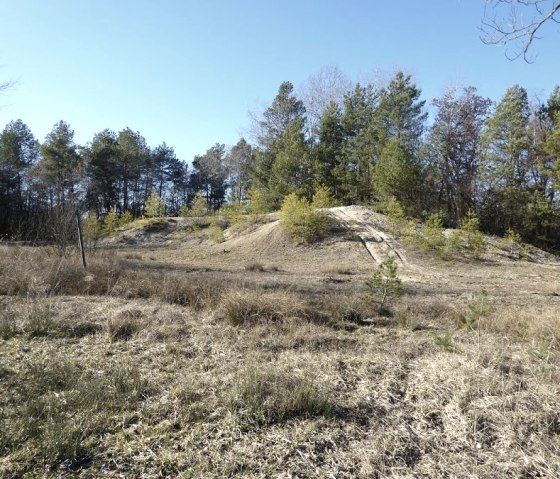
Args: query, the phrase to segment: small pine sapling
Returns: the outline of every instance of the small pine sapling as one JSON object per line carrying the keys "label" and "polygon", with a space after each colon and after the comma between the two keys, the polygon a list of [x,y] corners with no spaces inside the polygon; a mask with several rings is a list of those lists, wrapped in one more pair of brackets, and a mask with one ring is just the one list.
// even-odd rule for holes
{"label": "small pine sapling", "polygon": [[380,264],[369,280],[366,281],[366,285],[369,290],[365,299],[368,304],[377,304],[382,308],[391,299],[402,296],[404,289],[402,282],[398,277],[397,266],[394,257],[390,257]]}
{"label": "small pine sapling", "polygon": [[153,192],[146,200],[144,207],[144,213],[146,217],[151,218],[160,217],[164,215],[165,205],[163,201],[157,193]]}
{"label": "small pine sapling", "polygon": [[398,239],[401,235],[402,231],[406,225],[407,222],[403,208],[395,197],[391,197],[387,204],[386,208],[387,224],[389,230],[392,236]]}
{"label": "small pine sapling", "polygon": [[424,226],[422,247],[426,250],[430,250],[435,253],[440,255],[444,253],[444,248],[446,244],[446,238],[444,232],[443,224],[441,215],[438,213],[432,213],[427,219]]}
{"label": "small pine sapling", "polygon": [[481,290],[480,293],[467,304],[467,309],[465,317],[465,323],[467,327],[472,330],[477,330],[478,340],[478,347],[480,350],[481,332],[481,320],[484,318],[489,316],[495,312],[495,308],[492,304],[489,298],[486,290]]}
{"label": "small pine sapling", "polygon": [[311,206],[314,208],[330,208],[336,206],[336,201],[333,196],[331,189],[323,185],[316,188],[313,197]]}
{"label": "small pine sapling", "polygon": [[471,209],[461,223],[461,235],[465,243],[466,248],[475,259],[479,259],[486,251],[487,246],[484,237],[480,231],[480,223],[479,219],[473,211]]}
{"label": "small pine sapling", "polygon": [[520,235],[515,231],[509,227],[503,239],[499,243],[499,247],[508,253],[509,256],[513,256],[518,253],[522,250],[521,243],[522,239]]}
{"label": "small pine sapling", "polygon": [[104,233],[111,234],[115,231],[118,226],[119,226],[120,222],[119,216],[114,209],[108,212],[105,217],[103,223],[103,229]]}
{"label": "small pine sapling", "polygon": [[132,213],[131,212],[127,210],[121,216],[119,220],[119,224],[121,225],[125,225],[130,223],[134,221],[134,217]]}

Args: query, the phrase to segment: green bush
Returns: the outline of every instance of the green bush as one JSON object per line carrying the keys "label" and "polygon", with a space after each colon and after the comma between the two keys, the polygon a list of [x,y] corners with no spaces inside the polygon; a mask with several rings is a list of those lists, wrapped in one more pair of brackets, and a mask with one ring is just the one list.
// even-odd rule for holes
{"label": "green bush", "polygon": [[370,304],[377,304],[382,307],[389,300],[400,296],[405,292],[401,281],[398,277],[397,270],[397,265],[393,257],[389,257],[383,262],[379,266],[370,279],[366,281],[368,292],[366,298],[366,302]]}
{"label": "green bush", "polygon": [[501,249],[507,252],[511,256],[517,253],[517,254],[521,255],[522,249],[521,243],[522,239],[520,235],[511,228],[507,230],[507,231],[504,237],[499,241],[498,246]]}
{"label": "green bush", "polygon": [[270,212],[270,203],[267,197],[262,191],[252,187],[248,193],[249,201],[248,208],[250,213],[254,215],[258,215],[265,214]]}
{"label": "green bush", "polygon": [[119,214],[113,209],[108,212],[105,217],[103,224],[103,232],[107,234],[112,234],[118,227],[120,223]]}
{"label": "green bush", "polygon": [[133,222],[134,221],[134,217],[132,213],[128,210],[121,215],[121,216],[119,220],[119,224],[121,225],[125,225]]}
{"label": "green bush", "polygon": [[292,193],[285,198],[280,213],[280,223],[282,227],[294,240],[309,243],[316,241],[324,235],[328,228],[328,219],[324,214],[315,210],[308,201],[303,198],[299,198],[296,194]]}
{"label": "green bush", "polygon": [[202,217],[208,215],[208,205],[206,200],[201,194],[197,194],[194,199],[190,208],[185,205],[181,208],[180,213],[181,216],[190,217]]}
{"label": "green bush", "polygon": [[146,199],[144,207],[144,215],[149,218],[154,217],[159,217],[163,216],[165,208],[165,204],[158,194],[154,192]]}
{"label": "green bush", "polygon": [[473,211],[469,210],[468,214],[463,220],[461,224],[460,233],[466,249],[474,258],[479,259],[486,251],[487,246],[484,237],[480,231],[480,224],[479,219]]}
{"label": "green bush", "polygon": [[83,238],[87,245],[91,245],[95,243],[102,233],[103,227],[99,220],[98,220],[96,216],[90,216],[83,221],[82,228]]}
{"label": "green bush", "polygon": [[386,206],[385,211],[387,218],[387,227],[392,236],[397,239],[401,238],[410,243],[413,244],[417,242],[416,225],[414,221],[406,218],[404,210],[401,205],[396,199],[395,197],[391,197]]}
{"label": "green bush", "polygon": [[325,186],[321,185],[315,190],[313,197],[312,203],[312,207],[317,208],[330,208],[336,206],[336,201],[332,194],[331,189]]}
{"label": "green bush", "polygon": [[215,216],[212,220],[208,229],[208,238],[212,241],[216,243],[221,243],[225,241],[225,239],[221,224]]}
{"label": "green bush", "polygon": [[427,250],[440,254],[443,253],[446,244],[446,240],[441,215],[438,213],[432,213],[427,219],[424,225],[422,247]]}

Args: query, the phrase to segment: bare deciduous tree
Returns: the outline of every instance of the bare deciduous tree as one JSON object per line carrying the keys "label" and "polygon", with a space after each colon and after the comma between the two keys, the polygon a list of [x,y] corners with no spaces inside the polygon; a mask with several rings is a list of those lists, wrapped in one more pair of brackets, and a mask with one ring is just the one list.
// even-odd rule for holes
{"label": "bare deciduous tree", "polygon": [[547,25],[560,23],[560,0],[486,0],[485,10],[480,29],[482,33],[481,39],[485,44],[500,45],[510,45],[514,48],[505,54],[511,60],[523,57],[526,62],[530,63],[534,60],[529,53],[534,41],[543,37],[539,36]]}
{"label": "bare deciduous tree", "polygon": [[317,140],[319,122],[321,117],[331,101],[335,101],[341,107],[344,95],[350,91],[352,87],[352,83],[337,66],[327,66],[322,68],[319,72],[309,77],[303,85],[299,88],[298,95],[302,100],[306,110],[307,118],[307,126],[309,130],[309,135],[313,140]]}

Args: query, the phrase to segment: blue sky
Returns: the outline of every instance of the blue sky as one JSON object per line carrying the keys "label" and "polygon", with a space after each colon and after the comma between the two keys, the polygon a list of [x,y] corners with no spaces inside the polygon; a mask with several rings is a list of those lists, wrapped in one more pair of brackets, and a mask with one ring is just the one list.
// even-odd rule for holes
{"label": "blue sky", "polygon": [[376,69],[390,73],[399,67],[412,74],[428,103],[451,84],[476,85],[480,93],[497,101],[508,87],[518,82],[544,101],[555,84],[560,82],[560,58],[558,54],[560,31],[548,30],[546,37],[535,45],[536,61],[532,64],[507,61],[502,48],[482,45],[478,29],[484,8],[484,0],[281,0],[118,0],[20,0],[3,2],[0,15],[0,81],[17,80],[16,88],[0,99],[0,128],[13,119],[22,118],[41,142],[57,121],[64,119],[74,128],[77,142],[84,144],[106,127],[116,131],[128,127],[141,132],[152,147],[164,141],[174,148],[179,158],[189,161],[217,142],[233,145],[249,126],[248,111],[270,103],[282,81],[289,80],[297,87],[324,66],[336,65],[353,80],[368,78]]}

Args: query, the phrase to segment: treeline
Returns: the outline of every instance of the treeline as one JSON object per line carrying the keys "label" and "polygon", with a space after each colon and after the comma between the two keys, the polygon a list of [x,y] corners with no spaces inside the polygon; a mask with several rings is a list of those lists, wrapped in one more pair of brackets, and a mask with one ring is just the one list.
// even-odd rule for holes
{"label": "treeline", "polygon": [[484,231],[501,235],[511,228],[526,240],[552,250],[560,249],[559,189],[560,185],[560,89],[557,85],[543,104],[530,104],[527,91],[518,84],[508,89],[497,103],[478,95],[476,88],[450,89],[432,102],[434,116],[430,124],[421,92],[410,76],[398,71],[384,87],[371,84],[340,87],[341,83],[315,84],[298,96],[290,82],[282,83],[271,105],[256,120],[254,145],[243,139],[229,149],[218,143],[189,164],[178,159],[169,145],[150,147],[139,133],[128,129],[115,133],[105,129],[84,146],[75,145],[71,128],[64,122],[58,123],[40,146],[25,124],[18,120],[7,125],[0,136],[0,234],[23,237],[44,235],[53,212],[74,209],[80,203],[82,210],[101,218],[111,211],[142,216],[147,198],[155,192],[164,202],[166,214],[175,215],[191,204],[197,194],[203,196],[209,211],[217,211],[225,204],[245,205],[252,200],[270,210],[278,209],[286,196],[293,193],[310,200],[318,189],[327,189],[339,204],[375,204],[382,208],[390,199],[396,199],[410,216],[422,219],[439,211],[446,226],[458,226],[469,212],[477,214]]}

